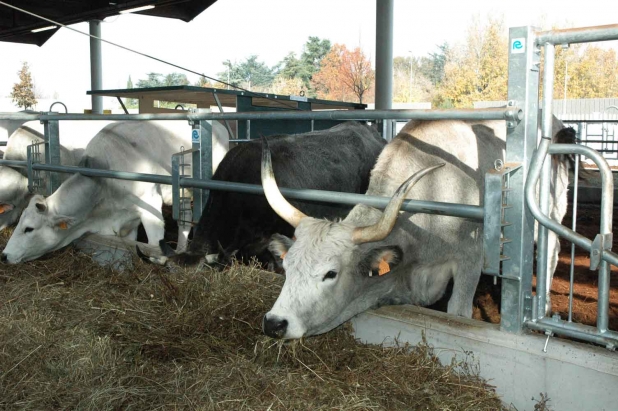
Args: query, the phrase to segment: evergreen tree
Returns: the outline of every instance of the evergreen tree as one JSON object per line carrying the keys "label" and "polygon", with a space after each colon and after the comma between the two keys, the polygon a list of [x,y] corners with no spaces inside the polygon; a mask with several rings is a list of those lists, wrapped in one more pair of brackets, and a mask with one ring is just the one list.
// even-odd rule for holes
{"label": "evergreen tree", "polygon": [[19,107],[26,109],[31,108],[38,103],[35,96],[34,85],[29,68],[28,63],[24,62],[21,69],[18,73],[19,78],[19,82],[14,84],[10,96],[13,102]]}

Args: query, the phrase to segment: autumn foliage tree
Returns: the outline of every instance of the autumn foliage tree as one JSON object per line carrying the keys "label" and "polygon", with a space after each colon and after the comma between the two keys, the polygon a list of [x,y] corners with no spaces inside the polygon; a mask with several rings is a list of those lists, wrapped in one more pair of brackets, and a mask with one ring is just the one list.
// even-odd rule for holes
{"label": "autumn foliage tree", "polygon": [[618,96],[618,61],[615,49],[606,49],[592,45],[573,45],[567,48],[556,46],[555,69],[554,98],[562,98],[564,94],[564,87],[565,73],[567,77],[567,84],[566,95],[567,99],[590,98],[605,98]]}
{"label": "autumn foliage tree", "polygon": [[14,84],[10,96],[15,104],[19,107],[26,109],[30,108],[37,104],[37,100],[35,96],[35,89],[28,63],[24,62],[18,74],[19,78],[19,82]]}
{"label": "autumn foliage tree", "polygon": [[492,100],[507,100],[507,80],[508,60],[507,47],[508,41],[502,20],[490,18],[487,23],[483,24],[476,18],[468,31],[465,44],[450,50],[447,55],[444,70],[444,78],[441,84],[439,94],[442,104],[449,103],[456,107],[472,107],[473,101]]}
{"label": "autumn foliage tree", "polygon": [[316,91],[319,98],[344,101],[357,100],[361,103],[368,100],[372,93],[375,74],[370,62],[359,46],[351,52],[343,45],[335,44],[327,55],[322,59],[320,70],[312,77],[312,84]]}

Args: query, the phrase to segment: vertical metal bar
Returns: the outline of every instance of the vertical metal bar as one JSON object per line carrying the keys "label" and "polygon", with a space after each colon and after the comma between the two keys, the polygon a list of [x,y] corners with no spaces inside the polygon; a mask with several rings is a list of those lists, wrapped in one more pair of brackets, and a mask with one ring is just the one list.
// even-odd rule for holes
{"label": "vertical metal bar", "polygon": [[246,120],[246,140],[250,140],[251,138],[251,120]]}
{"label": "vertical metal bar", "polygon": [[[612,174],[610,171],[608,176],[604,178],[602,196],[601,200],[600,233],[603,237],[603,243],[602,252],[606,250],[611,250],[613,237],[611,236],[613,213],[613,197],[614,191]],[[610,270],[610,265],[606,260],[601,260],[599,268],[598,291],[598,301],[597,328],[599,332],[603,333],[608,330],[609,314]]]}
{"label": "vertical metal bar", "polygon": [[[212,155],[212,121],[203,120],[199,122],[201,131],[200,133],[201,137],[200,156],[201,166],[201,180],[208,180],[212,179],[212,170],[213,166]],[[209,194],[209,190],[204,189],[201,193],[202,201],[202,208],[206,205]],[[200,216],[202,210],[200,208]]]}
{"label": "vertical metal bar", "polygon": [[27,148],[27,168],[28,186],[28,190],[30,193],[34,193],[34,180],[32,164],[33,164],[33,155],[32,150],[34,146],[35,145],[28,145]]}
{"label": "vertical metal bar", "polygon": [[[44,126],[45,152],[45,164],[60,165],[60,155],[59,132],[59,124],[58,120],[43,120]],[[60,184],[60,177],[58,173],[54,172],[50,172],[47,192],[47,196],[53,194]]]}
{"label": "vertical metal bar", "polygon": [[376,43],[375,100],[375,109],[392,109],[393,82],[393,32],[394,10],[394,0],[376,0]]}
{"label": "vertical metal bar", "polygon": [[[572,230],[576,232],[578,196],[578,179],[580,155],[576,154],[575,159],[574,180],[573,199],[572,224]],[[568,316],[568,322],[572,322],[573,293],[574,281],[575,250],[575,244],[571,242],[571,255],[569,277],[569,293]],[[578,125],[578,130],[577,135],[581,142],[581,134],[583,131],[583,126],[581,122]]]}
{"label": "vertical metal bar", "polygon": [[[91,72],[91,90],[102,90],[102,63],[101,40],[98,39],[101,37],[101,20],[93,20],[89,22],[89,31],[92,36],[98,37],[99,38],[90,37],[90,50]],[[103,100],[102,96],[96,95],[91,95],[92,105],[92,114],[103,114]]]}
{"label": "vertical metal bar", "polygon": [[[200,156],[201,138],[200,132],[202,131],[198,120],[192,123],[192,149],[194,150],[192,154],[192,177],[196,179],[201,179],[201,160]],[[203,205],[202,202],[202,189],[195,188],[193,191],[193,221],[198,222],[200,218]]]}
{"label": "vertical metal bar", "polygon": [[172,216],[174,220],[179,221],[180,217],[180,186],[179,182],[180,178],[180,165],[179,167],[180,158],[184,155],[177,153],[172,155],[171,162],[172,167],[171,171],[172,181]]}
{"label": "vertical metal bar", "polygon": [[[548,256],[548,238],[549,232],[547,228],[539,224],[538,227],[537,252],[536,293],[538,297],[538,312],[539,318],[543,318],[546,313],[547,301],[547,296],[550,292],[550,288],[551,274],[549,273]],[[542,131],[542,138],[551,141],[552,136],[553,114],[552,107],[554,79],[555,53],[555,46],[548,43],[544,45],[545,54],[543,88]],[[541,160],[543,162],[539,192],[539,205],[544,215],[549,215],[549,205],[551,174],[551,157],[546,156]]]}
{"label": "vertical metal bar", "polygon": [[512,278],[502,279],[501,329],[511,332],[522,332],[524,321],[532,314],[526,314],[526,300],[531,302],[533,259],[533,246],[534,220],[524,202],[524,186],[531,158],[537,141],[539,68],[540,52],[535,46],[535,28],[529,27],[510,28],[509,40],[508,103],[524,109],[524,119],[518,124],[507,124],[506,161],[519,163],[523,166],[510,176],[509,203],[513,206],[508,211],[508,221],[513,224],[504,228],[504,235],[512,241],[504,245],[504,254],[510,258],[502,263],[502,273],[511,277],[519,277],[519,281]]}

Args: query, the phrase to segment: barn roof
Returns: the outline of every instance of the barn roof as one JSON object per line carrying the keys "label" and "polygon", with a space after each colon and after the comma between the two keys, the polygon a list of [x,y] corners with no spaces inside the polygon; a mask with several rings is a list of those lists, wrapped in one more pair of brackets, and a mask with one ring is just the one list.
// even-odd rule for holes
{"label": "barn roof", "polygon": [[[117,15],[121,11],[144,6],[153,5],[156,7],[135,13],[138,14],[179,19],[188,23],[217,0],[95,0],[3,0],[4,2],[61,23],[67,25],[93,20],[101,20],[107,17]],[[43,45],[59,28],[37,32],[31,31],[50,26],[50,23],[30,15],[17,11],[6,6],[0,4],[0,41]]]}

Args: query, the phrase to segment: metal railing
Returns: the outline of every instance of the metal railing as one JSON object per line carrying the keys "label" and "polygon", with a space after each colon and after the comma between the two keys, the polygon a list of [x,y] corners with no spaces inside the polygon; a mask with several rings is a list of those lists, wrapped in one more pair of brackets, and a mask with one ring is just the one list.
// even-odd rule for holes
{"label": "metal railing", "polygon": [[[537,292],[532,304],[532,316],[524,321],[528,328],[543,331],[549,336],[556,333],[604,345],[609,349],[615,349],[618,342],[618,332],[608,330],[609,290],[610,263],[618,266],[618,255],[611,252],[612,242],[611,228],[613,215],[613,178],[610,167],[601,154],[588,147],[568,144],[552,145],[552,110],[555,44],[564,44],[618,39],[618,25],[554,31],[536,33],[534,44],[538,47],[543,47],[545,60],[543,84],[544,91],[543,102],[542,137],[540,144],[532,159],[525,188],[525,198],[530,211],[539,224],[537,252]],[[548,267],[548,229],[591,252],[591,270],[599,268],[597,327],[592,327],[561,320],[559,317],[545,318],[546,303]],[[549,218],[549,198],[551,175],[551,163],[548,156],[554,154],[574,154],[583,155],[592,160],[600,170],[602,181],[602,190],[600,232],[592,241],[557,223]],[[536,201],[536,186],[540,176],[540,208]]]}

